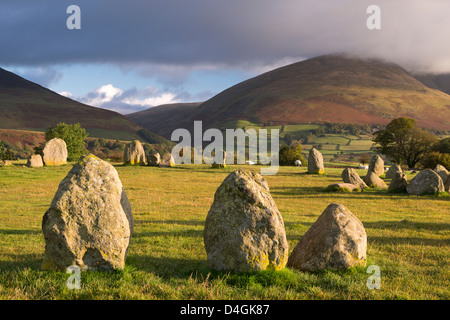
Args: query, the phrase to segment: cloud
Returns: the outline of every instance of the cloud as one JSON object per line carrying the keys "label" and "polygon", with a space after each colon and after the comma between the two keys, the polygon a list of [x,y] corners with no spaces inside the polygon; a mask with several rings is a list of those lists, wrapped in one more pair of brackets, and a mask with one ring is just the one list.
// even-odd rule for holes
{"label": "cloud", "polygon": [[63,92],[58,92],[58,94],[68,98],[72,98],[71,99],[74,97],[72,93],[67,91],[61,91]]}
{"label": "cloud", "polygon": [[11,72],[15,73],[24,78],[45,87],[48,87],[58,82],[62,78],[63,74],[52,67],[29,66],[27,67],[16,67],[8,68]]}
{"label": "cloud", "polygon": [[206,66],[221,68],[241,68],[251,71],[263,66],[277,65],[289,58],[307,58],[328,53],[345,52],[387,59],[401,64],[410,69],[437,71],[450,71],[450,43],[448,39],[450,2],[446,0],[379,0],[375,2],[381,7],[382,30],[368,30],[366,26],[367,14],[366,9],[374,1],[360,0],[278,0],[235,0],[221,1],[199,0],[155,0],[151,1],[139,0],[128,2],[121,0],[78,0],[77,4],[81,9],[81,30],[67,30],[66,25],[66,9],[72,2],[45,0],[23,0],[0,3],[0,40],[2,44],[0,59],[0,64],[39,65],[61,63],[112,63],[125,66],[144,64],[152,66],[156,76],[167,82],[183,82],[190,70]]}
{"label": "cloud", "polygon": [[160,92],[157,88],[151,87],[147,87],[143,89],[139,89],[133,88],[125,90],[118,88],[111,84],[107,84],[93,90],[83,97],[74,97],[68,92],[61,92],[60,94],[71,98],[85,104],[115,111],[124,114],[139,111],[162,104],[176,103],[181,101],[175,93],[167,92]]}

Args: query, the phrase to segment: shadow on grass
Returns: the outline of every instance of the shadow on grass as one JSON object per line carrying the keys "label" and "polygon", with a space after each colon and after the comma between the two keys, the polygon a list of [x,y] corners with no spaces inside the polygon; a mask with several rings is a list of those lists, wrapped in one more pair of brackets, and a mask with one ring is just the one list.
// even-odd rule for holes
{"label": "shadow on grass", "polygon": [[42,234],[42,231],[40,230],[26,230],[8,229],[0,229],[0,234],[11,235],[31,235]]}
{"label": "shadow on grass", "polygon": [[135,220],[135,225],[144,224],[150,224],[177,225],[197,226],[204,226],[204,221],[192,220]]}
{"label": "shadow on grass", "polygon": [[444,230],[450,231],[450,224],[446,223],[421,222],[413,222],[411,221],[403,220],[401,221],[383,221],[365,222],[363,223],[365,228],[383,229],[398,230],[407,229],[420,231],[424,230],[429,231],[446,231]]}
{"label": "shadow on grass", "polygon": [[3,271],[16,271],[14,270],[29,268],[35,270],[40,270],[42,263],[42,258],[40,258],[35,254],[18,254],[16,255],[10,254],[8,255],[2,255],[7,258],[0,260],[0,270]]}
{"label": "shadow on grass", "polygon": [[426,238],[406,237],[386,237],[368,237],[368,242],[372,244],[394,245],[401,244],[417,245],[434,246],[434,247],[439,246],[450,246],[450,239],[430,239]]}

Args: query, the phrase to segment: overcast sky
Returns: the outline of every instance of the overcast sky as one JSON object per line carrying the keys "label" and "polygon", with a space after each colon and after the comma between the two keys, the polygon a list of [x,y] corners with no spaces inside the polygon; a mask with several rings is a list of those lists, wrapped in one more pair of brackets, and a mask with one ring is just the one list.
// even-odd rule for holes
{"label": "overcast sky", "polygon": [[[0,66],[58,92],[88,104],[127,113],[166,103],[202,101],[239,82],[277,67],[319,55],[342,52],[381,58],[398,63],[409,70],[417,72],[450,72],[450,0],[385,0],[381,1],[347,0],[130,0],[13,0],[0,2]],[[372,3],[381,7],[381,30],[369,30],[365,24],[370,15],[365,11]],[[66,12],[68,5],[77,4],[81,10],[81,30],[69,30],[65,24],[70,15]]]}

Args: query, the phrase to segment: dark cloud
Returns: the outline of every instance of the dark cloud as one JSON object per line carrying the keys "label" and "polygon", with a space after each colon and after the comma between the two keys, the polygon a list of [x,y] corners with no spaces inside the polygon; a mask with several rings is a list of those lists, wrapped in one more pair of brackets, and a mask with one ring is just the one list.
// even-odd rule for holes
{"label": "dark cloud", "polygon": [[223,65],[241,68],[252,68],[256,65],[272,65],[281,60],[292,57],[308,57],[337,52],[349,52],[363,55],[381,57],[400,63],[411,69],[423,70],[450,71],[450,43],[449,38],[450,20],[447,16],[450,11],[450,2],[446,0],[423,1],[419,0],[376,0],[382,11],[382,30],[370,30],[366,28],[367,8],[374,1],[356,0],[278,0],[234,0],[222,1],[200,0],[163,0],[159,1],[137,0],[130,1],[116,0],[79,0],[75,3],[80,6],[82,14],[82,30],[67,30],[66,25],[66,9],[73,1],[33,0],[17,0],[0,4],[0,42],[0,63],[6,65],[39,65],[43,64],[103,62],[124,65],[137,64],[153,66],[158,65],[166,67],[157,71],[161,74],[168,74],[169,80],[178,78],[183,81],[181,69],[196,68],[207,65]]}

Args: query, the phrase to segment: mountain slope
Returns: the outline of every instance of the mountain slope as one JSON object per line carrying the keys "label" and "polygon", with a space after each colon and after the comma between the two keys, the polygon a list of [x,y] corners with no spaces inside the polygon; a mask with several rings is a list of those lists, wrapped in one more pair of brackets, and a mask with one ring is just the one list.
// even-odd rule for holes
{"label": "mountain slope", "polygon": [[414,77],[428,87],[442,91],[448,94],[450,94],[450,74],[446,73],[448,74],[426,74],[414,75]]}
{"label": "mountain slope", "polygon": [[92,137],[100,137],[114,139],[130,140],[138,137],[137,130],[143,129],[121,114],[111,111],[86,105],[62,96],[54,92],[5,70],[0,68],[0,128],[43,131],[50,126],[54,126],[59,122],[64,122],[69,124],[76,123],[80,123]]}
{"label": "mountain slope", "polygon": [[[262,124],[292,124],[332,122],[339,123],[370,124],[388,124],[392,119],[402,116],[414,118],[423,127],[450,130],[450,96],[438,90],[427,87],[408,73],[398,65],[374,60],[367,60],[337,55],[328,55],[307,60],[276,69],[240,83],[222,92],[195,108],[185,109],[185,114],[172,120],[169,127],[162,127],[150,122],[146,128],[165,136],[176,128],[191,128],[193,120],[202,120],[204,128],[208,127],[223,128],[234,120],[245,120]],[[163,112],[163,108],[153,110],[151,117],[158,118],[158,112]]]}
{"label": "mountain slope", "polygon": [[196,103],[181,103],[167,104],[154,107],[141,111],[125,115],[132,121],[145,128],[153,128],[149,131],[157,132],[162,135],[164,133],[164,137],[170,138],[171,133],[177,125],[190,117],[195,111],[198,106],[201,105],[201,101]]}

